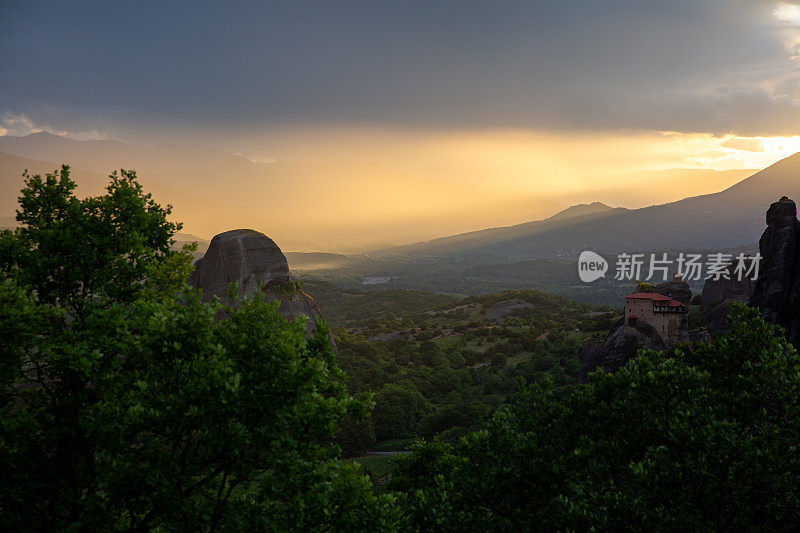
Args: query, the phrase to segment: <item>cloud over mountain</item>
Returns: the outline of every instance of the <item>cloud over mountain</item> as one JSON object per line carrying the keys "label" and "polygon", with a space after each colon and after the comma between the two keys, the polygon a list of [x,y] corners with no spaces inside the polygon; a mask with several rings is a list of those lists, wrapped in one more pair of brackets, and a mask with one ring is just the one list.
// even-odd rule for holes
{"label": "cloud over mountain", "polygon": [[793,135],[800,116],[797,85],[800,20],[797,3],[761,0],[718,0],[657,2],[576,0],[571,2],[515,1],[498,4],[482,1],[419,3],[370,2],[253,4],[195,9],[188,3],[114,5],[91,1],[70,5],[45,2],[4,3],[0,9],[0,111],[20,113],[60,130],[90,131],[116,126],[120,131],[159,124],[174,128],[213,127],[221,131],[297,122],[448,128],[483,127],[638,129],[766,135]]}

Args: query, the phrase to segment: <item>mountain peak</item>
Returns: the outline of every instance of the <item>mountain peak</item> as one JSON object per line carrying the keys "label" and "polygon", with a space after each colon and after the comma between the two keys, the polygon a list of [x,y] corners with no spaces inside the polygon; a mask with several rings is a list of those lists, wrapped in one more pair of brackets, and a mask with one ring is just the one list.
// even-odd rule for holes
{"label": "mountain peak", "polygon": [[40,140],[52,140],[56,139],[63,140],[70,140],[69,138],[57,134],[42,130],[25,135],[15,136],[7,136],[10,137],[15,137],[19,139]]}
{"label": "mountain peak", "polygon": [[24,136],[29,137],[40,137],[42,138],[47,137],[51,137],[58,136],[54,134],[44,130],[34,132]]}
{"label": "mountain peak", "polygon": [[546,220],[555,220],[572,218],[574,217],[600,213],[601,213],[615,209],[598,201],[587,204],[577,204],[569,207],[547,218]]}

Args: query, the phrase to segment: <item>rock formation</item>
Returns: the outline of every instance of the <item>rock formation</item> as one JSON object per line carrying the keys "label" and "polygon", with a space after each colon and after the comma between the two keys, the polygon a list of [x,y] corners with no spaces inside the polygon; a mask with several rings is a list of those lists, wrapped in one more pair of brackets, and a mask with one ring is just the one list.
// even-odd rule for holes
{"label": "rock formation", "polygon": [[293,321],[302,315],[309,317],[306,321],[307,334],[310,335],[317,330],[314,318],[322,317],[322,313],[312,298],[300,290],[299,284],[291,278],[286,258],[276,243],[262,233],[248,229],[237,229],[218,234],[211,241],[206,254],[195,263],[195,269],[187,281],[190,285],[202,289],[202,297],[204,301],[211,301],[216,295],[224,305],[236,304],[229,294],[228,287],[233,282],[239,283],[235,300],[253,296],[260,288],[264,288],[266,297],[271,300],[280,300],[279,312],[288,320]]}
{"label": "rock formation", "polygon": [[692,293],[688,283],[679,276],[675,275],[672,281],[665,282],[654,286],[653,291],[678,301],[685,306],[689,306],[692,298]]}
{"label": "rock formation", "polygon": [[711,280],[706,281],[703,292],[701,307],[703,323],[709,330],[724,333],[728,330],[727,319],[731,302],[741,302],[758,308],[766,321],[783,326],[786,330],[788,340],[800,348],[800,241],[800,224],[797,219],[795,203],[785,196],[769,207],[766,216],[767,227],[759,242],[760,263],[757,282],[746,276],[739,280],[733,265],[728,269],[729,279]]}
{"label": "rock formation", "polygon": [[759,276],[749,303],[759,308],[764,319],[769,322],[783,326],[786,330],[787,339],[797,347],[800,346],[800,252],[798,248],[800,241],[800,222],[798,224],[796,204],[785,196],[778,201],[772,204],[767,212],[766,219],[767,227],[759,242],[761,261]]}
{"label": "rock formation", "polygon": [[710,330],[723,333],[728,330],[727,317],[730,311],[730,303],[735,302],[747,303],[754,291],[755,283],[749,276],[744,276],[740,279],[736,274],[734,265],[730,265],[727,275],[728,279],[722,277],[718,280],[710,279],[705,282],[702,294],[700,310],[703,325]]}
{"label": "rock formation", "polygon": [[[771,205],[766,214],[767,227],[759,242],[760,263],[757,281],[753,281],[749,275],[739,276],[733,264],[728,267],[728,279],[707,280],[702,294],[701,309],[703,323],[709,330],[724,333],[728,329],[727,320],[731,303],[741,302],[758,308],[766,321],[780,325],[786,330],[787,340],[800,350],[800,230],[795,203],[786,196]],[[604,342],[588,341],[578,350],[581,367],[577,375],[578,381],[585,382],[589,373],[600,367],[611,373],[624,365],[641,348],[664,349],[664,344],[657,332],[646,324],[631,326],[620,321],[611,332]],[[692,293],[674,280],[654,287],[654,291],[687,304]],[[689,342],[696,342],[708,339],[708,333],[704,329],[690,333]]]}
{"label": "rock formation", "polygon": [[[653,325],[643,320],[638,320],[627,325],[623,317],[612,329],[605,341],[588,340],[579,348],[579,358],[581,365],[577,375],[578,382],[586,382],[589,373],[601,368],[607,372],[614,372],[626,364],[641,349],[663,350],[674,346],[677,340],[684,341],[689,339],[688,326],[688,319],[685,313],[681,316],[680,333],[677,339],[673,338],[665,340]],[[659,284],[653,287],[654,292],[675,300],[686,306],[690,304],[692,294],[688,283],[676,275],[672,281]]]}
{"label": "rock formation", "polygon": [[665,348],[662,338],[652,326],[646,323],[640,323],[633,326],[626,325],[621,320],[611,332],[604,342],[588,341],[579,348],[579,359],[581,363],[577,376],[579,382],[585,383],[589,373],[594,371],[601,367],[606,372],[614,372],[625,365],[640,349],[651,349],[660,350]]}

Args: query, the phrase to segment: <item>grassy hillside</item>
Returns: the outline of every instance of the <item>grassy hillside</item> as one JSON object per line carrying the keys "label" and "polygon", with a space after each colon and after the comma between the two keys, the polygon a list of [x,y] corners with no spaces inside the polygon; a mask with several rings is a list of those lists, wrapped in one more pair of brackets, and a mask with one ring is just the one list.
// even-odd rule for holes
{"label": "grassy hillside", "polygon": [[400,316],[413,315],[432,309],[454,303],[459,298],[448,295],[403,289],[399,289],[384,291],[368,292],[351,289],[342,289],[331,283],[302,278],[302,289],[315,299],[329,324],[333,326],[348,326]]}
{"label": "grassy hillside", "polygon": [[[511,262],[484,262],[441,260],[416,261],[398,258],[394,260],[363,257],[350,257],[348,264],[339,267],[303,270],[298,273],[302,283],[321,282],[347,288],[348,293],[358,294],[407,289],[429,293],[459,294],[464,296],[497,293],[505,290],[532,289],[566,297],[580,302],[621,306],[624,295],[631,291],[631,281],[615,281],[617,255],[605,254],[610,266],[606,277],[589,284],[579,281],[576,260],[545,259]],[[677,270],[676,260],[679,253],[698,253],[705,256],[711,253],[720,252],[736,255],[740,253],[755,253],[758,249],[755,243],[759,235],[752,235],[752,244],[724,249],[647,250],[641,277],[647,277],[650,253],[660,257],[665,252],[673,262],[669,269],[668,278]],[[702,291],[703,280],[689,282],[695,295]],[[382,277],[385,283],[366,285],[363,281],[372,277]]]}
{"label": "grassy hillside", "polygon": [[339,362],[347,374],[348,390],[354,395],[374,394],[375,407],[371,419],[359,425],[345,422],[339,441],[347,455],[355,455],[367,450],[403,450],[418,438],[432,438],[437,435],[452,441],[469,431],[482,428],[497,408],[507,402],[523,381],[532,382],[550,375],[560,386],[572,386],[578,367],[577,349],[588,337],[604,335],[619,318],[619,312],[610,307],[587,304],[535,290],[519,290],[462,298],[416,291],[398,290],[361,292],[340,288],[332,284],[305,280],[302,289],[315,298],[334,329],[334,334],[339,350]]}

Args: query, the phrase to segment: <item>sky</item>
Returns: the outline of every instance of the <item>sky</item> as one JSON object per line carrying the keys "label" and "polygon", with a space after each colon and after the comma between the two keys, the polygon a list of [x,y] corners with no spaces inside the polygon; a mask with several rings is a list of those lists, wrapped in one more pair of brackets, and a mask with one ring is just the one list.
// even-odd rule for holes
{"label": "sky", "polygon": [[[800,3],[768,0],[448,1],[340,1],[290,2],[0,2],[0,134],[17,135],[43,130],[79,139],[115,139],[138,144],[200,144],[233,152],[260,163],[293,162],[304,174],[299,181],[339,182],[353,195],[366,188],[379,189],[370,218],[391,211],[393,225],[425,218],[429,230],[394,238],[388,229],[377,239],[400,241],[540,217],[575,202],[599,200],[628,208],[718,190],[740,179],[730,173],[685,180],[677,197],[652,192],[669,169],[760,169],[800,149]],[[441,192],[441,201],[413,205],[429,188]],[[431,209],[451,213],[451,223],[431,223]],[[483,190],[497,207],[478,209]],[[296,217],[314,205],[286,207]],[[346,204],[338,216],[347,218],[354,208]],[[402,206],[393,192],[403,187]],[[452,204],[461,193],[472,197]]]}

